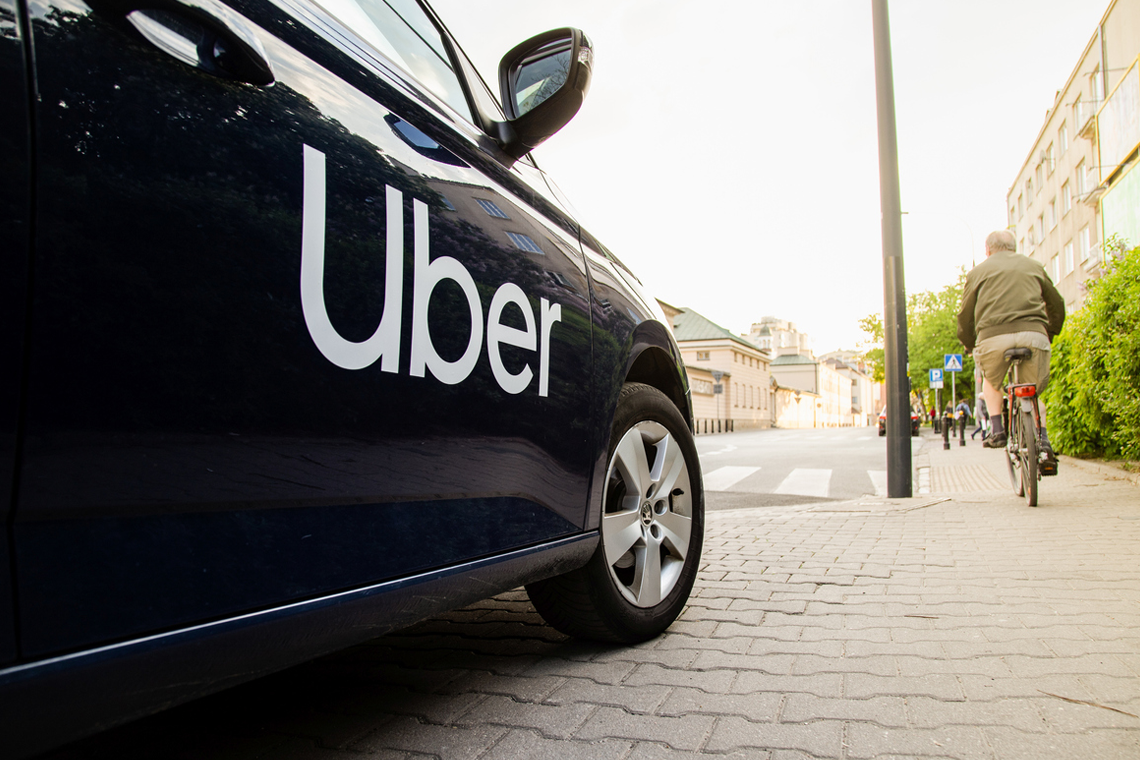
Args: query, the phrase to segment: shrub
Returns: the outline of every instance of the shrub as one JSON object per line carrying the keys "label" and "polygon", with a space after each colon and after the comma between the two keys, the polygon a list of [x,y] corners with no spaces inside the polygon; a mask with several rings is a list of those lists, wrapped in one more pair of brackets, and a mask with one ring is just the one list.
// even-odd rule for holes
{"label": "shrub", "polygon": [[1053,342],[1052,379],[1044,397],[1049,409],[1050,438],[1058,450],[1071,455],[1140,459],[1140,247],[1119,254],[1105,265],[1105,276],[1091,284],[1084,308],[1069,316],[1062,332]]}

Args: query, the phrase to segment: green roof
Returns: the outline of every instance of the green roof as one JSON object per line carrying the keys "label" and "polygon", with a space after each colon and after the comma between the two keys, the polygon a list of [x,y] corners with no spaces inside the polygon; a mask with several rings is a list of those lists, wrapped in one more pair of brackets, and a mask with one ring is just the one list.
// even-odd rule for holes
{"label": "green roof", "polygon": [[693,310],[685,308],[673,320],[675,338],[680,343],[687,341],[701,341],[727,339],[760,353],[760,348],[743,338],[716,324]]}

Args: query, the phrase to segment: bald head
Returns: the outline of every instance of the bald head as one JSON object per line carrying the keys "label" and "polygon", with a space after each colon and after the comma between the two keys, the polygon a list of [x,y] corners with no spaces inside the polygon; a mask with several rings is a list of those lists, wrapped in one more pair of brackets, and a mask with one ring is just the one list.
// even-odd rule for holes
{"label": "bald head", "polygon": [[988,256],[994,252],[999,251],[1003,251],[1016,252],[1016,242],[1013,234],[1008,230],[998,230],[989,234],[985,241],[986,255]]}

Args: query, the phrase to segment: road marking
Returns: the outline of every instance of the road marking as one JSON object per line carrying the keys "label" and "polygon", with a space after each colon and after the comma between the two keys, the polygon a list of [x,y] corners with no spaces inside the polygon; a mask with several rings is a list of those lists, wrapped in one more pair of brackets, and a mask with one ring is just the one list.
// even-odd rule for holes
{"label": "road marking", "polygon": [[701,456],[714,456],[734,451],[737,447],[733,445],[729,445],[724,448],[715,451],[707,452],[699,455]]}
{"label": "road marking", "polygon": [[759,467],[724,466],[705,474],[704,479],[704,486],[706,491],[727,491],[734,485],[758,471]]}
{"label": "road marking", "polygon": [[824,497],[828,497],[832,469],[805,469],[797,468],[792,471],[772,493],[802,495]]}
{"label": "road marking", "polygon": [[867,473],[871,480],[874,490],[874,495],[878,497],[882,497],[887,495],[888,487],[888,480],[887,471],[868,470]]}

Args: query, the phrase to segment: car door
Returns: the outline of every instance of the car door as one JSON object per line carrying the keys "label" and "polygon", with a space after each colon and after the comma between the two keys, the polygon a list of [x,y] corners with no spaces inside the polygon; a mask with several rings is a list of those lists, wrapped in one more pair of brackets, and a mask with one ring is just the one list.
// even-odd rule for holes
{"label": "car door", "polygon": [[17,452],[17,436],[24,365],[24,346],[30,227],[30,158],[27,78],[23,30],[14,0],[0,0],[0,229],[4,229],[4,242],[0,252],[0,350],[8,359],[0,376],[0,518],[4,527],[0,540],[0,665],[15,658],[15,621],[12,600],[8,530]]}
{"label": "car door", "polygon": [[446,566],[581,531],[592,453],[589,449],[591,348],[588,286],[574,225],[498,159],[494,144],[473,125],[466,94],[451,69],[448,46],[419,4],[399,2],[164,2],[142,12],[115,0],[51,0],[33,7],[31,27],[36,50],[37,236],[27,424],[14,530],[23,653],[35,657],[193,624]]}

